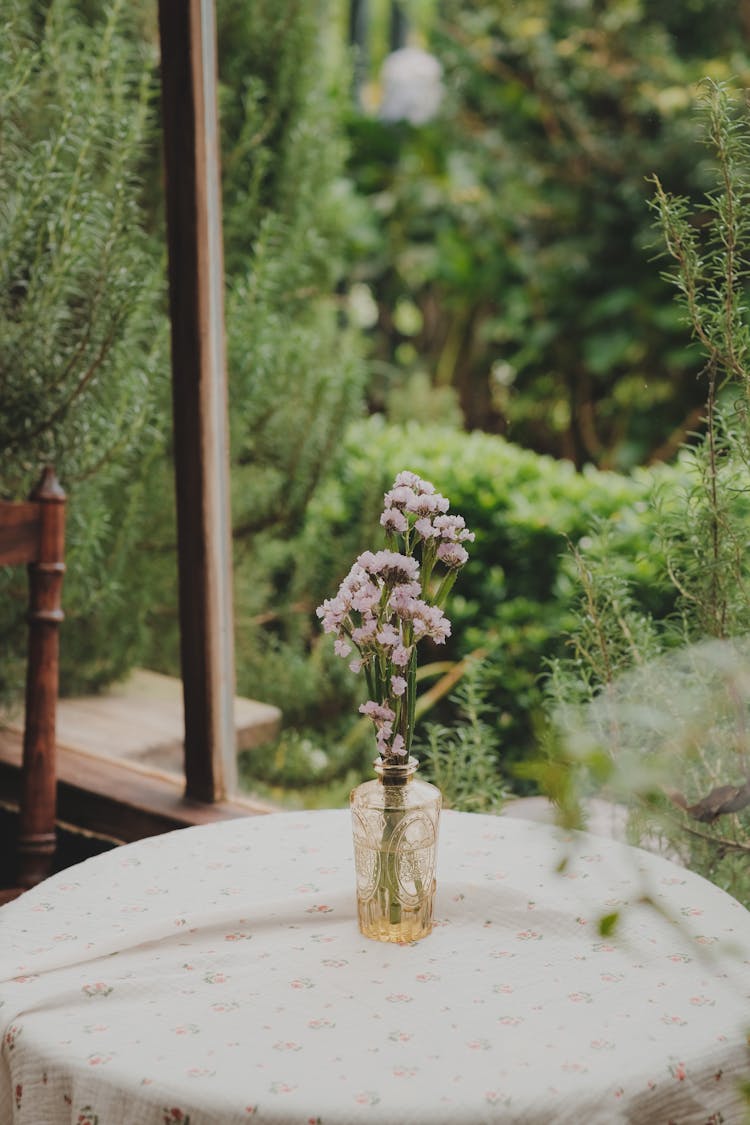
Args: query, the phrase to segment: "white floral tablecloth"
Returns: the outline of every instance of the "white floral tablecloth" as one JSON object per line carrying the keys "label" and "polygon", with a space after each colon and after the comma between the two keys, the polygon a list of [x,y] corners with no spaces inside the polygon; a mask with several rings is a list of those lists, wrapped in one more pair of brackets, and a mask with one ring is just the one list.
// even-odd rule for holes
{"label": "white floral tablecloth", "polygon": [[[0,1122],[27,1125],[224,1125],[245,1122],[341,1125],[464,1122],[576,1123],[732,1123],[746,1120],[737,1083],[750,1077],[750,913],[709,883],[667,862],[613,841],[519,820],[446,813],[442,819],[435,932],[415,946],[389,946],[366,940],[357,933],[348,811],[276,814],[176,832],[115,850],[62,873],[0,911]],[[612,936],[601,936],[599,920],[618,911],[622,920]]]}

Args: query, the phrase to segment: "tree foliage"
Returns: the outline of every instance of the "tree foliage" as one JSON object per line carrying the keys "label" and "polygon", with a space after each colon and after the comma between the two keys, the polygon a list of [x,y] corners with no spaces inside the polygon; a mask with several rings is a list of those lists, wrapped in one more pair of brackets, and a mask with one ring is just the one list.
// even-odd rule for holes
{"label": "tree foliage", "polygon": [[[676,616],[660,627],[646,614],[634,612],[632,590],[616,582],[606,557],[591,565],[583,552],[575,556],[582,588],[578,621],[570,639],[575,658],[556,664],[550,686],[568,728],[568,747],[581,764],[593,760],[613,793],[641,800],[641,832],[661,831],[681,857],[750,902],[746,863],[750,845],[750,759],[746,742],[748,663],[746,638],[750,624],[750,569],[746,547],[750,517],[747,476],[750,469],[750,327],[744,293],[750,259],[750,131],[746,111],[724,86],[706,83],[703,98],[704,134],[713,154],[713,183],[698,210],[687,198],[666,192],[657,176],[653,202],[670,266],[666,274],[704,361],[701,384],[705,397],[705,433],[683,456],[687,477],[681,490],[665,491],[656,504],[664,569],[677,594]],[[572,705],[588,699],[583,718]],[[602,746],[607,764],[600,770]]]}
{"label": "tree foliage", "polygon": [[[142,626],[144,603],[129,576],[142,515],[146,469],[158,438],[159,422],[153,403],[165,357],[160,253],[145,233],[139,206],[139,170],[151,126],[151,57],[136,34],[136,15],[122,0],[84,16],[72,0],[58,0],[36,7],[12,0],[4,7],[0,45],[0,365],[0,487],[6,496],[18,499],[27,493],[45,463],[54,462],[70,500],[63,679],[68,684],[103,681],[119,673],[132,657]],[[22,615],[24,600],[17,572],[3,576],[2,629],[11,649],[23,643]],[[17,683],[15,666],[3,665],[0,675],[13,688]]]}
{"label": "tree foliage", "polygon": [[692,114],[698,82],[706,74],[743,83],[750,72],[745,26],[738,6],[721,0],[660,4],[639,0],[524,0],[520,3],[445,0],[432,35],[432,48],[444,64],[447,93],[441,119],[420,128],[355,117],[350,128],[355,139],[352,172],[371,209],[369,226],[361,231],[379,250],[357,272],[378,297],[379,319],[373,334],[374,371],[373,405],[387,403],[390,387],[408,384],[415,372],[426,372],[437,387],[454,387],[468,426],[500,431],[523,444],[574,460],[614,468],[671,456],[699,422],[703,399],[696,377],[702,360],[684,338],[675,306],[649,262],[653,246],[646,177],[661,167],[668,190],[695,198],[708,186],[708,167]]}

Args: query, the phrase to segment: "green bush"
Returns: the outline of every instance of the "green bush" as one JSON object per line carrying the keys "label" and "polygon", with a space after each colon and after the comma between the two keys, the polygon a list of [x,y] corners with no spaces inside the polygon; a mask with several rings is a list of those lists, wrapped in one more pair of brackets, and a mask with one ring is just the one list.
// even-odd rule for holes
{"label": "green bush", "polygon": [[[681,469],[638,470],[629,476],[589,469],[579,474],[571,464],[523,450],[496,436],[417,426],[393,427],[376,418],[352,426],[343,440],[337,472],[320,489],[310,505],[301,546],[305,560],[304,586],[297,588],[297,601],[311,607],[331,595],[357,554],[380,543],[378,519],[384,493],[399,470],[409,469],[431,480],[477,535],[468,562],[451,596],[448,611],[454,630],[446,649],[433,648],[429,659],[458,659],[480,649],[485,655],[483,689],[494,710],[503,742],[497,758],[505,771],[533,747],[535,714],[542,704],[541,677],[548,659],[563,652],[567,630],[572,627],[577,588],[568,544],[584,543],[591,555],[605,554],[643,609],[663,618],[673,610],[674,592],[660,577],[661,559],[651,503],[657,490],[668,491],[681,477]],[[339,676],[344,689],[337,708],[330,687],[316,715],[308,710],[307,721],[325,722],[352,707],[352,692],[360,689],[354,676]],[[311,623],[310,643],[315,666],[328,667],[329,644]]]}
{"label": "green bush", "polygon": [[[0,492],[15,500],[28,493],[46,462],[53,462],[69,498],[67,573],[64,588],[65,623],[62,648],[62,684],[65,691],[107,682],[127,669],[141,648],[148,594],[137,578],[137,543],[143,523],[149,469],[165,424],[155,401],[167,374],[161,250],[144,230],[139,175],[150,134],[151,79],[155,57],[141,41],[137,7],[119,0],[103,9],[90,4],[85,11],[69,0],[34,6],[12,0],[4,6],[0,39],[0,387]],[[20,689],[25,577],[16,570],[0,575],[0,690],[11,696]]]}

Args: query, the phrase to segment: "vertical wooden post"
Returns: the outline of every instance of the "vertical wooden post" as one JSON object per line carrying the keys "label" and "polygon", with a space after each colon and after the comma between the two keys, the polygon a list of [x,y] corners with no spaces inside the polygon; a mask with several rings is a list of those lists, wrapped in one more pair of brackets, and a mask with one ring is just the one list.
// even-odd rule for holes
{"label": "vertical wooden post", "polygon": [[232,602],[232,568],[226,368],[223,314],[223,264],[216,71],[216,39],[213,0],[159,0],[172,348],[175,477],[177,501],[182,678],[184,691],[186,796],[197,800],[217,801],[236,784],[236,754],[233,709],[235,687]]}
{"label": "vertical wooden post", "polygon": [[39,505],[39,544],[35,559],[29,565],[29,632],[22,779],[18,844],[19,867],[18,884],[22,887],[34,886],[50,874],[55,847],[56,783],[56,713],[59,671],[59,625],[63,618],[61,606],[61,589],[64,572],[65,496],[52,468],[47,468],[30,498]]}
{"label": "vertical wooden post", "polygon": [[349,0],[349,41],[354,49],[352,84],[355,102],[361,109],[362,89],[368,79],[369,63],[369,50],[368,46],[369,28],[368,0]]}
{"label": "vertical wooden post", "polygon": [[391,52],[398,50],[406,45],[408,29],[408,22],[407,17],[400,0],[391,0],[390,20],[389,29],[389,47]]}

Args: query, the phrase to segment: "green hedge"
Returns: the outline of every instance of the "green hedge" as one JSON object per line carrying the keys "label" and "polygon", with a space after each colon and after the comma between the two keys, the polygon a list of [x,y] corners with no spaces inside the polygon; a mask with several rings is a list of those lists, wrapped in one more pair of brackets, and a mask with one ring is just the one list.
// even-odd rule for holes
{"label": "green hedge", "polygon": [[[652,501],[658,488],[666,494],[679,478],[679,470],[664,466],[626,476],[592,469],[579,473],[570,464],[524,450],[496,436],[420,426],[393,427],[376,417],[352,427],[343,440],[338,474],[321,488],[309,508],[303,541],[310,584],[308,600],[317,601],[331,594],[359,551],[381,545],[379,522],[383,493],[400,469],[410,469],[431,480],[451,501],[451,510],[462,514],[477,537],[447,608],[454,630],[445,655],[456,658],[482,647],[487,653],[489,698],[503,734],[502,761],[507,767],[527,754],[533,741],[534,716],[542,701],[541,679],[547,659],[563,651],[566,631],[572,625],[577,591],[568,543],[583,544],[589,557],[603,550],[616,554],[619,574],[629,582],[636,603],[661,618],[673,611],[674,595],[660,577],[664,573]],[[437,648],[423,659],[443,659],[445,651]]]}

